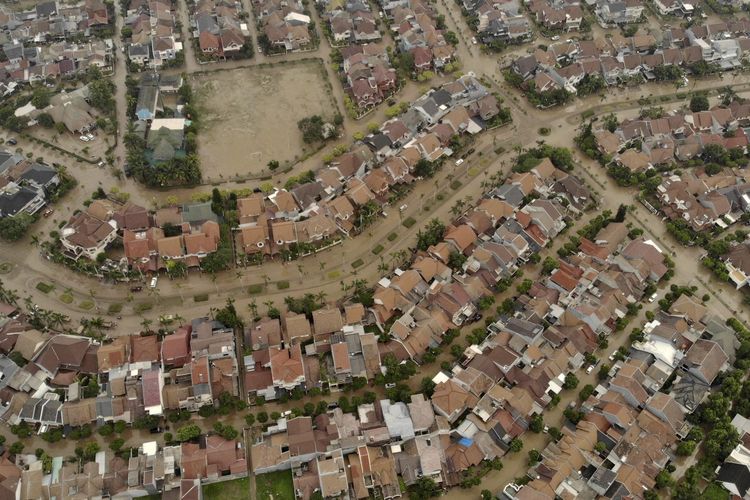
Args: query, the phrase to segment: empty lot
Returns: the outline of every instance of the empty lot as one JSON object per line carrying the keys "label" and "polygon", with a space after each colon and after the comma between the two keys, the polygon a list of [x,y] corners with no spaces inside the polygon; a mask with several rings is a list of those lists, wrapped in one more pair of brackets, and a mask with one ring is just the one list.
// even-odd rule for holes
{"label": "empty lot", "polygon": [[304,155],[306,150],[296,123],[304,117],[317,114],[331,120],[336,108],[328,89],[322,65],[316,59],[294,63],[269,67],[254,67],[212,72],[193,76],[193,87],[198,96],[201,110],[201,129],[198,135],[199,151],[204,179],[210,182],[218,182],[239,176],[243,178],[267,174],[268,161],[277,160],[282,166]]}

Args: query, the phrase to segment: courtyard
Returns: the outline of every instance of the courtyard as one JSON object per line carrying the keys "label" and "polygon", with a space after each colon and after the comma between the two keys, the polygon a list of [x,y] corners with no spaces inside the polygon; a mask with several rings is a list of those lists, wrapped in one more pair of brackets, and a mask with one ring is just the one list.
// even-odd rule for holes
{"label": "courtyard", "polygon": [[271,174],[266,164],[272,160],[278,161],[282,169],[309,153],[314,146],[304,145],[297,123],[300,119],[317,114],[330,121],[337,110],[322,64],[317,60],[304,60],[272,66],[242,68],[196,75],[192,77],[193,89],[198,94],[202,117],[198,142],[203,176],[206,181],[213,182],[237,178],[257,178]]}

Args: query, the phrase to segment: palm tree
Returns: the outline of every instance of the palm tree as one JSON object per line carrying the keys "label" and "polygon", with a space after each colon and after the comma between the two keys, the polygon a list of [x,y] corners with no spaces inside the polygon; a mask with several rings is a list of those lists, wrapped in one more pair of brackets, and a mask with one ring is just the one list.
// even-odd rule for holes
{"label": "palm tree", "polygon": [[150,327],[153,322],[151,319],[145,318],[140,323],[143,328],[145,332],[151,332]]}
{"label": "palm tree", "polygon": [[316,295],[316,299],[321,303],[325,303],[325,298],[326,300],[327,295],[325,292],[321,291]]}
{"label": "palm tree", "polygon": [[183,325],[185,318],[178,314],[174,314],[176,315],[173,315],[173,320],[181,326]]}
{"label": "palm tree", "polygon": [[259,317],[258,316],[258,312],[257,303],[255,298],[253,298],[248,305],[248,309],[249,309],[253,318]]}
{"label": "palm tree", "polygon": [[271,310],[271,309],[275,308],[275,304],[273,300],[268,300],[264,302],[264,304],[267,309],[266,313],[268,316]]}
{"label": "palm tree", "polygon": [[38,247],[40,242],[39,237],[37,234],[35,234],[31,236],[30,244],[33,246]]}

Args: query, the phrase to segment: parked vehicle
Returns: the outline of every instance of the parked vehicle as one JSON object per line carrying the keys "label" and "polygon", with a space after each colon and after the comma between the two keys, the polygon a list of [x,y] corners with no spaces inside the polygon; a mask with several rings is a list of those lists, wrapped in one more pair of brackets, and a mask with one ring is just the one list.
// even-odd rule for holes
{"label": "parked vehicle", "polygon": [[142,291],[143,287],[141,286],[134,286],[130,288],[130,291],[136,293],[134,292],[138,292]]}
{"label": "parked vehicle", "polygon": [[594,369],[594,365],[590,365],[586,370],[586,374],[591,374]]}
{"label": "parked vehicle", "polygon": [[459,158],[455,163],[456,166],[459,166],[464,163],[465,160],[463,158]]}
{"label": "parked vehicle", "polygon": [[6,142],[11,145],[17,145],[17,140],[13,138],[9,138]]}
{"label": "parked vehicle", "polygon": [[154,288],[156,288],[158,282],[158,278],[159,277],[155,276],[151,279],[149,287],[153,289]]}
{"label": "parked vehicle", "polygon": [[658,293],[653,293],[648,300],[649,303],[653,303],[657,298],[658,297]]}
{"label": "parked vehicle", "polygon": [[49,208],[43,212],[43,215],[45,218],[50,216],[54,211],[54,209],[53,208]]}

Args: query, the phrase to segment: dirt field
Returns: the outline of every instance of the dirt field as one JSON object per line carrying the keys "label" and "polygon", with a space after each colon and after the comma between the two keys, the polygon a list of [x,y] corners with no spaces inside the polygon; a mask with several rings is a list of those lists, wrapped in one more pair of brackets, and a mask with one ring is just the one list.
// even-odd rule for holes
{"label": "dirt field", "polygon": [[296,122],[305,117],[316,114],[330,120],[334,107],[319,62],[307,62],[298,64],[261,68],[244,68],[193,76],[193,87],[198,96],[203,119],[199,136],[199,150],[204,180],[216,182],[238,176],[248,177],[268,174],[267,163],[271,160],[280,161],[282,169],[288,162],[293,162],[308,151],[302,141]]}

